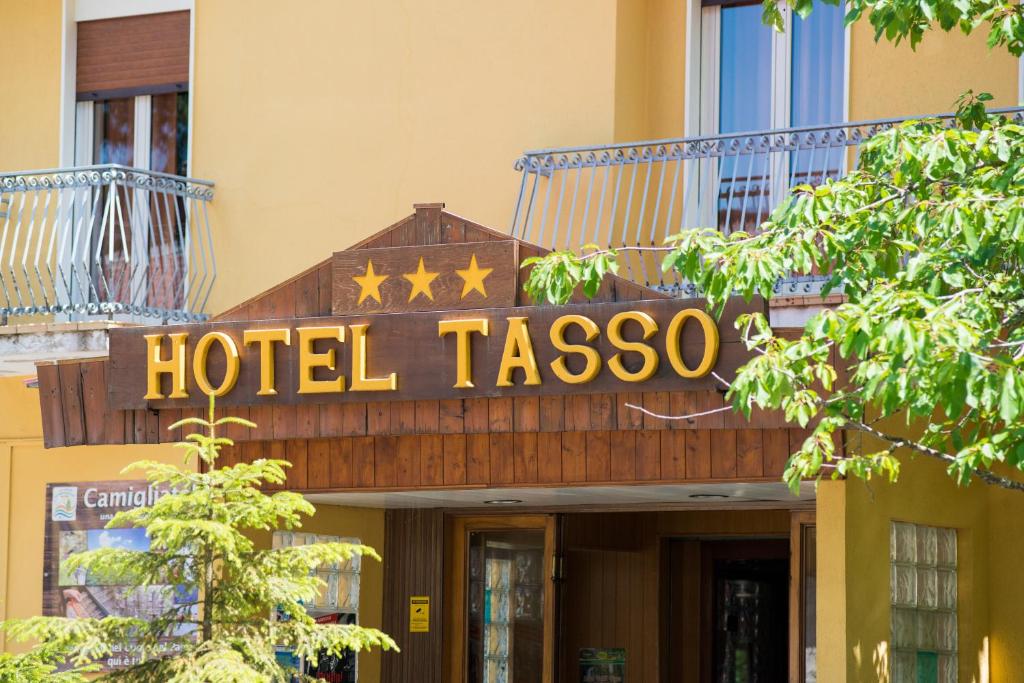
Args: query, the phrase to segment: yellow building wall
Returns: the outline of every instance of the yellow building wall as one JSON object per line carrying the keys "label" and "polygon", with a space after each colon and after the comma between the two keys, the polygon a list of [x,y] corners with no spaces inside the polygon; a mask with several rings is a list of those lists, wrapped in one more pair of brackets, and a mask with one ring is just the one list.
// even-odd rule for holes
{"label": "yellow building wall", "polygon": [[216,312],[292,275],[334,250],[343,248],[411,213],[413,202],[443,201],[455,212],[501,229],[509,225],[519,184],[512,163],[524,149],[611,140],[613,126],[615,3],[587,0],[499,2],[470,2],[463,0],[364,2],[324,0],[296,3],[198,0],[196,4],[193,151],[193,175],[215,179],[218,193],[210,208],[220,276],[209,307]]}
{"label": "yellow building wall", "polygon": [[0,47],[0,106],[0,172],[57,167],[59,162],[60,126],[62,3],[58,0],[0,0],[0,12],[5,30]]}

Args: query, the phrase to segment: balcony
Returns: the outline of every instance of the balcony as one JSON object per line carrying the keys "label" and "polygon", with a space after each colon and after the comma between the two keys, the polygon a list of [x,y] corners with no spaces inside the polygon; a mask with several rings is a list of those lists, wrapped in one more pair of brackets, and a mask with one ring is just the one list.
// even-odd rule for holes
{"label": "balcony", "polygon": [[[723,135],[528,151],[514,163],[522,178],[511,226],[512,235],[551,249],[578,248],[589,243],[608,248],[661,246],[665,238],[688,228],[712,227],[725,231],[755,231],[793,187],[800,184],[816,185],[856,167],[861,143],[875,134],[907,120],[896,118],[828,126],[779,129]],[[620,254],[620,274],[640,284],[688,296],[696,295],[693,286],[661,272],[658,255],[633,251]],[[780,281],[775,289],[780,296],[814,295],[820,291],[823,276],[800,276]],[[1022,122],[1024,107],[995,110]],[[951,122],[950,113],[936,117]]]}
{"label": "balcony", "polygon": [[116,165],[84,167],[0,174],[0,323],[48,323],[143,322],[148,324],[206,320],[205,308],[217,274],[208,214],[214,183]]}

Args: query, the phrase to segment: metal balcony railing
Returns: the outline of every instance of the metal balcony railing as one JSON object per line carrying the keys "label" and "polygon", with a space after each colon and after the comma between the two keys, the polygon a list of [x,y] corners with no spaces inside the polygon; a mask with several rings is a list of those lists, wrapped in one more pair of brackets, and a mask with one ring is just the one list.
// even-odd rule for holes
{"label": "metal balcony railing", "polygon": [[214,183],[116,165],[99,166],[0,174],[0,317],[60,314],[68,321],[97,316],[165,321],[195,321],[207,318],[204,310],[217,273],[207,208],[213,196]]}
{"label": "metal balcony railing", "polygon": [[[511,228],[512,235],[550,249],[576,248],[589,244],[612,248],[661,246],[665,238],[687,228],[712,227],[727,232],[756,230],[792,187],[801,184],[818,185],[828,178],[837,178],[856,166],[861,142],[907,119],[897,118],[827,126],[780,129],[722,135],[529,151],[514,162],[522,176]],[[692,286],[662,272],[657,255],[632,251],[620,254],[620,274],[641,284],[686,295],[696,294]],[[824,277],[805,276],[781,281],[776,290],[781,294],[816,293]],[[1024,107],[995,110],[1020,122],[1024,117]],[[949,121],[953,115],[946,114],[936,117]]]}

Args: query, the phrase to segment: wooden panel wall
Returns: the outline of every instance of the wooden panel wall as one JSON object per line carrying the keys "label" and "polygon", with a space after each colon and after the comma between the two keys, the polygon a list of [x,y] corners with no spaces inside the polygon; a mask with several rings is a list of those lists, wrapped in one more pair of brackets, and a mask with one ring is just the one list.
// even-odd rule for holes
{"label": "wooden panel wall", "polygon": [[746,430],[636,432],[614,431],[535,433],[512,433],[343,437],[328,439],[299,439],[240,443],[222,451],[222,465],[268,457],[288,459],[293,465],[288,472],[287,489],[305,491],[401,490],[477,486],[555,486],[597,484],[670,483],[724,481],[778,481],[790,452],[806,437],[803,430]]}
{"label": "wooden panel wall", "polygon": [[583,647],[626,648],[627,678],[631,681],[660,681],[659,625],[664,619],[665,598],[662,594],[660,575],[663,566],[661,540],[666,537],[739,536],[758,534],[784,535],[788,534],[789,512],[785,510],[708,511],[578,514],[565,516],[565,571],[563,585],[563,636],[559,666],[562,681],[578,680],[578,652]]}
{"label": "wooden panel wall", "polygon": [[[393,510],[386,510],[385,520],[383,630],[394,638],[401,649],[401,653],[386,653],[383,657],[382,682],[387,683],[441,683],[443,659],[443,631],[442,627],[443,595],[444,536],[443,513],[429,509]],[[428,633],[409,633],[409,600],[410,596],[430,596],[430,629]]]}

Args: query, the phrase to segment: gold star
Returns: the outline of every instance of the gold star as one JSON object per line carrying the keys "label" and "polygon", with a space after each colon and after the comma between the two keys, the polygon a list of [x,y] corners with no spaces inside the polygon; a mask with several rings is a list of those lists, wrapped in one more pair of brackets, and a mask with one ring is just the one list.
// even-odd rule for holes
{"label": "gold star", "polygon": [[420,257],[417,271],[414,273],[407,273],[402,276],[412,284],[412,289],[410,293],[408,301],[412,302],[415,297],[420,294],[424,294],[432,302],[434,298],[430,287],[430,283],[439,276],[439,273],[426,271],[423,258]]}
{"label": "gold star", "polygon": [[373,269],[372,261],[368,259],[365,274],[361,276],[353,276],[353,278],[360,286],[360,294],[356,305],[360,304],[368,297],[374,298],[379,304],[382,303],[379,288],[380,284],[385,281],[388,277],[387,275],[376,275]]}
{"label": "gold star", "polygon": [[464,281],[464,286],[460,298],[465,298],[467,294],[474,290],[479,291],[486,299],[487,295],[484,284],[484,279],[492,272],[493,268],[479,268],[477,262],[475,254],[473,254],[469,265],[467,269],[461,270],[457,269],[456,272]]}

